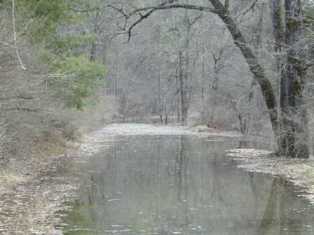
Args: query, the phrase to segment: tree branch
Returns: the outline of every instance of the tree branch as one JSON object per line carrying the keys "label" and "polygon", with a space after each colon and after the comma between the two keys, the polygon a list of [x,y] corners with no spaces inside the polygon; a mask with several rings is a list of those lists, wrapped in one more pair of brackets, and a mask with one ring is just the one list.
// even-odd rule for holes
{"label": "tree branch", "polygon": [[[133,23],[132,23],[128,29],[128,41],[130,41],[132,33],[132,30],[140,23],[144,20],[146,19],[156,11],[162,10],[173,9],[184,9],[200,11],[213,13],[218,14],[219,12],[220,11],[213,8],[202,6],[187,4],[169,4],[169,2],[164,2],[157,6],[153,6],[141,8],[135,10],[128,15],[126,16],[129,18],[135,14],[139,14],[140,18],[138,19]],[[145,14],[142,12],[146,12]]]}
{"label": "tree branch", "polygon": [[15,8],[15,0],[11,0],[12,6],[11,5],[12,9],[12,21],[13,35],[14,45],[17,58],[19,63],[22,70],[26,70],[26,68],[22,60],[20,55],[19,50],[17,43],[17,38],[16,25]]}
{"label": "tree branch", "polygon": [[[209,0],[213,7],[214,8],[209,7],[186,4],[169,4],[169,0],[157,6],[146,7],[137,9],[132,12],[129,16],[131,16],[140,13],[140,18],[135,21],[128,29],[129,39],[130,41],[131,34],[134,27],[154,13],[154,12],[159,10],[174,9],[185,9],[194,10],[213,13],[218,15],[218,16],[224,23],[231,35],[235,44],[239,49],[244,57],[255,79],[258,83],[260,85],[263,96],[270,115],[271,123],[274,131],[278,134],[278,129],[277,102],[272,85],[270,81],[266,76],[265,70],[259,63],[258,59],[251,48],[248,46],[247,42],[233,18],[230,15],[224,4],[222,4],[220,0]],[[254,0],[253,4],[248,8],[250,9],[254,8],[255,5],[258,0]],[[143,15],[142,12],[147,12]]]}
{"label": "tree branch", "polygon": [[128,29],[128,41],[130,41],[132,33],[132,30],[140,23],[144,20],[148,18],[151,14],[153,14],[155,10],[151,10],[145,14],[140,16],[140,18],[133,23]]}
{"label": "tree branch", "polygon": [[271,122],[274,132],[278,134],[278,127],[277,105],[277,101],[275,95],[274,90],[270,81],[267,77],[264,68],[260,64],[256,56],[253,51],[248,45],[243,35],[238,27],[236,23],[228,13],[223,4],[218,0],[209,0],[216,9],[220,9],[222,11],[218,15],[224,23],[228,29],[232,37],[235,44],[240,50],[246,61],[252,74],[253,74],[255,79],[258,83],[260,85],[263,96],[270,115]]}
{"label": "tree branch", "polygon": [[247,13],[254,9],[258,1],[259,0],[253,0],[253,1],[245,10],[235,17],[237,20],[237,18],[245,16]]}
{"label": "tree branch", "polygon": [[163,5],[146,7],[137,9],[133,11],[131,15],[136,13],[138,12],[152,10],[156,11],[158,10],[162,10],[178,8],[192,10],[200,11],[209,12],[217,14],[220,12],[219,10],[209,7],[202,6],[189,4],[173,4],[169,5]]}

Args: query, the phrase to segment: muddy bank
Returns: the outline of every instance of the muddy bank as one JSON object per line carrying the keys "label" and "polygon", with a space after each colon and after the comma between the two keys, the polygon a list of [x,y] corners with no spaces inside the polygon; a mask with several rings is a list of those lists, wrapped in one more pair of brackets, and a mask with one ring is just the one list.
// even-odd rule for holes
{"label": "muddy bank", "polygon": [[250,149],[235,149],[227,151],[227,155],[231,157],[232,159],[237,161],[238,167],[251,172],[258,172],[282,177],[290,181],[297,186],[301,187],[303,192],[300,192],[300,196],[306,197],[314,205],[314,158],[312,157],[309,159],[291,159],[281,158],[273,156],[272,152],[264,150]]}

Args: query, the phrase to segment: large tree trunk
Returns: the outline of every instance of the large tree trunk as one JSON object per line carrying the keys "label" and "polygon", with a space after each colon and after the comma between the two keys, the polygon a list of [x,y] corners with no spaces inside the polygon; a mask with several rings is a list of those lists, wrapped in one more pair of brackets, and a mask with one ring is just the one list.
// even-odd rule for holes
{"label": "large tree trunk", "polygon": [[281,84],[281,94],[280,98],[281,110],[281,133],[279,141],[279,147],[280,154],[295,158],[309,158],[308,139],[308,132],[307,128],[308,124],[306,110],[303,95],[305,72],[303,69],[304,62],[299,53],[300,49],[297,44],[304,38],[303,20],[301,4],[301,0],[285,0],[285,9],[286,25],[285,42],[288,48],[287,55],[287,60],[284,72],[282,75]]}
{"label": "large tree trunk", "polygon": [[269,112],[271,124],[275,134],[275,136],[279,136],[279,130],[277,114],[277,104],[276,99],[272,85],[270,81],[266,76],[265,72],[263,68],[259,63],[257,58],[253,51],[249,46],[237,25],[234,21],[230,16],[228,11],[222,3],[218,0],[209,0],[217,11],[218,15],[225,24],[229,31],[233,39],[235,44],[240,50],[246,61],[248,65],[250,70],[254,76],[254,77],[260,86],[265,102]]}
{"label": "large tree trunk", "polygon": [[[307,120],[304,102],[302,95],[304,80],[304,72],[302,68],[302,61],[297,56],[296,44],[303,36],[301,0],[285,0],[286,24],[286,32],[285,36],[287,45],[289,45],[289,49],[287,55],[287,64],[286,69],[282,76],[281,87],[281,113],[280,123],[278,119],[277,104],[275,95],[270,81],[266,76],[264,69],[259,63],[256,56],[248,45],[240,30],[235,22],[230,16],[228,10],[219,0],[209,0],[217,11],[218,15],[225,24],[233,38],[235,44],[240,50],[247,62],[254,77],[260,86],[266,105],[268,109],[272,126],[275,136],[279,141],[279,153],[289,157],[308,158],[309,154],[308,145]],[[273,0],[277,8],[280,1]],[[275,35],[279,40],[280,35]]]}

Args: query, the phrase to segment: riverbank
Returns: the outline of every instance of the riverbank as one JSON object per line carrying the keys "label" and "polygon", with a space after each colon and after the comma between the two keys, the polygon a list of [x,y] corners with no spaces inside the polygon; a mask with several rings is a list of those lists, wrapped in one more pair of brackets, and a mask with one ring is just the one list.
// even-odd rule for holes
{"label": "riverbank", "polygon": [[[32,156],[28,159],[21,161],[11,160],[7,169],[1,173],[0,179],[1,183],[0,194],[0,234],[24,235],[33,234],[43,234],[41,235],[57,234],[54,229],[54,225],[58,224],[61,218],[56,215],[58,211],[66,209],[65,202],[71,199],[75,194],[77,184],[71,170],[72,166],[73,157],[69,157],[67,153],[56,156],[50,156],[43,158]],[[68,145],[68,151],[72,151],[77,148],[72,145]]]}
{"label": "riverbank", "polygon": [[[152,135],[175,136],[191,136],[197,138],[202,138],[213,137],[215,140],[229,138],[241,138],[240,134],[236,132],[227,132],[209,128],[202,126],[193,127],[171,126],[157,126],[146,124],[112,124],[83,136],[79,143],[68,143],[64,154],[53,156],[43,156],[39,158],[34,156],[21,162],[12,160],[6,171],[0,172],[0,234],[21,234],[25,235],[32,234],[54,235],[62,233],[55,230],[56,225],[60,225],[62,218],[59,211],[68,210],[66,202],[73,200],[76,196],[77,191],[79,184],[77,174],[78,164],[84,164],[91,157],[100,151],[104,151],[111,146],[111,143],[121,136],[139,136]],[[231,159],[237,161],[237,166],[245,170],[264,173],[283,177],[297,185],[301,186],[305,189],[305,193],[300,193],[314,203],[314,160],[295,160],[280,158],[274,158],[270,157],[271,152],[263,150],[247,149],[234,149],[227,152]],[[20,171],[13,170],[14,168]]]}
{"label": "riverbank", "polygon": [[89,157],[105,146],[100,143],[110,141],[111,136],[99,136],[99,131],[95,131],[88,134],[81,136],[80,140],[73,142],[67,142],[62,148],[58,148],[59,154],[53,154],[50,148],[41,148],[50,150],[30,155],[22,159],[17,159],[11,158],[0,170],[0,234],[9,235],[58,235],[63,233],[57,230],[55,226],[60,225],[62,218],[62,211],[69,210],[67,203],[74,200],[77,194],[77,190],[79,185],[78,178],[78,164],[84,163]]}
{"label": "riverbank", "polygon": [[235,132],[224,132],[204,127],[198,127],[190,128],[178,126],[157,126],[146,124],[112,124],[82,137],[80,143],[68,143],[65,149],[65,153],[55,156],[43,153],[42,151],[41,156],[33,155],[22,160],[17,160],[11,159],[5,170],[0,173],[0,234],[21,234],[25,235],[30,234],[42,234],[49,235],[58,233],[54,230],[55,225],[59,224],[61,219],[58,215],[58,211],[66,210],[65,203],[74,197],[78,185],[75,174],[76,164],[83,161],[88,161],[88,157],[109,147],[111,142],[118,136],[147,135],[185,135],[201,137],[211,136],[224,137],[236,137],[240,135]]}
{"label": "riverbank", "polygon": [[310,203],[314,204],[314,158],[312,155],[310,159],[288,159],[281,157],[281,158],[273,156],[272,152],[266,150],[248,149],[235,149],[227,151],[227,155],[237,162],[238,167],[250,172],[258,172],[272,175],[281,177],[293,183],[294,185],[298,186],[303,190],[298,194],[308,199]]}
{"label": "riverbank", "polygon": [[207,127],[202,125],[190,127],[174,125],[156,125],[146,124],[130,123],[125,124],[113,124],[109,125],[102,129],[95,132],[101,135],[112,136],[122,136],[145,135],[161,135],[165,136],[178,135],[186,135],[200,137],[206,137],[210,136],[219,137],[242,137],[241,133],[234,131],[225,131],[217,129]]}

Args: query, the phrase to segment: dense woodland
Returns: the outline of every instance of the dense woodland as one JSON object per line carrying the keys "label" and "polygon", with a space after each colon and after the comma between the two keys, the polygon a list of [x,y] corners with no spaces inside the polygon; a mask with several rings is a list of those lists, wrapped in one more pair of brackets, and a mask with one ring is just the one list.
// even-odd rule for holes
{"label": "dense woodland", "polygon": [[3,163],[7,163],[11,158],[22,159],[32,155],[47,155],[63,152],[66,141],[78,139],[80,134],[113,122],[146,122],[159,124],[202,125],[223,130],[237,130],[247,137],[258,136],[261,140],[272,138],[278,154],[289,157],[308,158],[313,146],[314,114],[313,98],[314,28],[314,1],[308,0],[116,0],[1,0],[0,5],[1,16],[0,97],[0,155]]}

